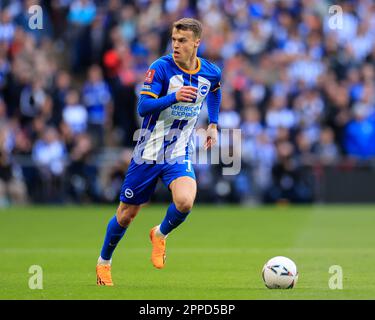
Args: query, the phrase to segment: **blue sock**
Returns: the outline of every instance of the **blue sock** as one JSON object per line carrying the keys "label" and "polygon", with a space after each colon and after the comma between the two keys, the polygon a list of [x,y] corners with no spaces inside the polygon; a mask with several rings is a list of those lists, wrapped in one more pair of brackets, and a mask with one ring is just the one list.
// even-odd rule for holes
{"label": "blue sock", "polygon": [[160,226],[160,230],[162,234],[166,235],[168,234],[185,220],[190,211],[186,213],[181,213],[183,212],[178,211],[174,203],[172,203],[168,208],[166,215]]}
{"label": "blue sock", "polygon": [[118,224],[117,220],[116,215],[109,221],[108,225],[104,242],[101,252],[101,255],[102,259],[106,260],[110,260],[115,249],[118,243],[122,238],[127,228],[124,228]]}

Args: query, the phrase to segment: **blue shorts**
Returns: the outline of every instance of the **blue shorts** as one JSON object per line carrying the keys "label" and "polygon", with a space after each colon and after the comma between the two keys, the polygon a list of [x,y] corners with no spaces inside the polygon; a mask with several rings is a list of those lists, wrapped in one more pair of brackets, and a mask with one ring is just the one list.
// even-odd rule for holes
{"label": "blue shorts", "polygon": [[120,201],[125,203],[139,205],[148,202],[151,196],[154,191],[159,177],[161,178],[165,186],[169,187],[170,183],[178,177],[187,176],[196,179],[194,171],[190,160],[180,163],[177,162],[172,164],[166,163],[160,164],[146,163],[138,164],[132,159],[122,186],[120,196]]}

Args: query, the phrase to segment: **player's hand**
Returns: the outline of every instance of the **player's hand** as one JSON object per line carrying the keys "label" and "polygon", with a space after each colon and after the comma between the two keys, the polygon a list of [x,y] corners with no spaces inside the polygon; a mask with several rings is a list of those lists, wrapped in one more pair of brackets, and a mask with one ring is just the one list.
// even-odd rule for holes
{"label": "player's hand", "polygon": [[182,86],[176,93],[176,97],[177,101],[184,102],[191,102],[195,100],[197,96],[197,88],[192,86]]}
{"label": "player's hand", "polygon": [[206,141],[204,145],[205,150],[206,150],[213,147],[217,142],[217,138],[218,134],[217,125],[215,124],[210,124],[208,127]]}

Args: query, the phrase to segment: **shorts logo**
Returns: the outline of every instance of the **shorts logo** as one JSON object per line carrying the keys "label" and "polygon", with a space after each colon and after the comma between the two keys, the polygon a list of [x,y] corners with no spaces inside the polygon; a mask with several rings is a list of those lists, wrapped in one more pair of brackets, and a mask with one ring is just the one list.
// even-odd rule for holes
{"label": "shorts logo", "polygon": [[202,85],[199,89],[199,93],[201,96],[205,96],[208,91],[208,86],[206,85]]}
{"label": "shorts logo", "polygon": [[155,69],[149,69],[146,73],[145,80],[144,82],[148,83],[152,83],[155,72]]}
{"label": "shorts logo", "polygon": [[127,190],[126,188],[124,194],[126,198],[132,198],[134,195],[133,191],[131,189],[127,188]]}

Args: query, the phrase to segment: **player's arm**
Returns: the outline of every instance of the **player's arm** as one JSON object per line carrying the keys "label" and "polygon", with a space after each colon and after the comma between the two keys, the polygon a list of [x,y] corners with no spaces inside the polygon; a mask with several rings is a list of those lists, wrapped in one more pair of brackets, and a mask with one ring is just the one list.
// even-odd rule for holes
{"label": "player's arm", "polygon": [[145,115],[150,114],[161,111],[165,109],[171,105],[177,102],[176,97],[176,93],[172,93],[170,94],[160,98],[156,98],[146,94],[141,94],[138,103],[138,107],[137,105],[139,115],[142,117],[147,116]]}
{"label": "player's arm", "polygon": [[138,102],[138,110],[139,114],[143,117],[149,114],[162,111],[178,101],[185,102],[189,102],[193,101],[196,97],[197,88],[189,86],[182,86],[178,91],[159,98],[157,95],[146,92],[141,92],[140,98]]}
{"label": "player's arm", "polygon": [[209,93],[207,97],[207,103],[209,123],[207,131],[207,136],[206,140],[205,145],[204,144],[205,149],[208,149],[215,145],[217,141],[217,134],[218,136],[217,127],[218,120],[221,98],[221,92],[220,87],[216,87],[218,88],[210,92]]}

